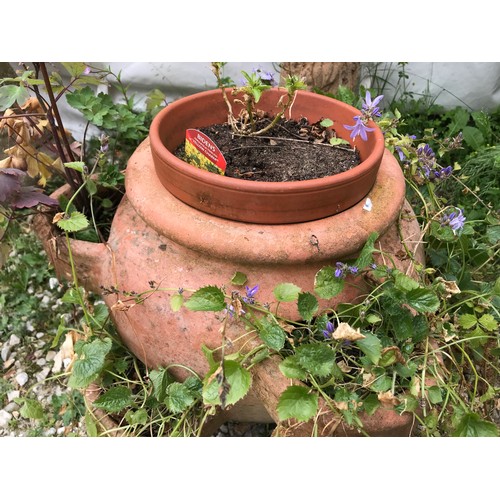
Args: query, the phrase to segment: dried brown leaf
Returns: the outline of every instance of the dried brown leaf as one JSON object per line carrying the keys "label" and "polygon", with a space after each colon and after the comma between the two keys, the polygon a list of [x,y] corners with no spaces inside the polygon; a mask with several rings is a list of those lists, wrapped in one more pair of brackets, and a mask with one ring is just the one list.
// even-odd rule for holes
{"label": "dried brown leaf", "polygon": [[389,389],[389,391],[381,393],[378,394],[378,399],[383,405],[394,406],[399,405],[400,401]]}
{"label": "dried brown leaf", "polygon": [[361,335],[359,328],[355,329],[351,327],[348,323],[339,323],[339,324],[332,334],[332,337],[336,340],[341,340],[354,341],[366,338],[362,333]]}

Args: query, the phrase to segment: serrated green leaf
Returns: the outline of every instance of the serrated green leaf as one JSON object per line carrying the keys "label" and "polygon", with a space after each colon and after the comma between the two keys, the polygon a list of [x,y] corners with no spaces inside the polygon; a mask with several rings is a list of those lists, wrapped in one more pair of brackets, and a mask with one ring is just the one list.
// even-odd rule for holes
{"label": "serrated green leaf", "polygon": [[424,313],[427,312],[434,312],[438,309],[440,304],[439,299],[434,291],[422,287],[411,290],[405,294],[406,300],[408,305],[409,305],[418,312]]}
{"label": "serrated green leaf", "polygon": [[314,376],[318,376],[325,377],[331,375],[333,371],[333,366],[335,362],[335,354],[333,350],[328,344],[306,344],[298,347],[295,354],[298,364]]}
{"label": "serrated green leaf", "polygon": [[21,85],[4,85],[0,87],[0,111],[3,111],[9,108],[16,102],[21,106],[30,96],[29,92]]}
{"label": "serrated green leaf", "polygon": [[274,288],[273,293],[276,299],[281,302],[289,302],[297,300],[298,296],[301,291],[300,287],[297,286],[292,283],[281,283]]}
{"label": "serrated green leaf", "polygon": [[85,297],[85,291],[82,286],[81,288],[80,286],[78,290],[73,287],[70,287],[65,293],[61,299],[63,303],[70,304],[81,305],[81,297]]}
{"label": "serrated green leaf", "polygon": [[247,275],[241,272],[235,272],[235,273],[231,279],[231,283],[236,286],[243,286],[248,280]]}
{"label": "serrated green leaf", "polygon": [[334,274],[335,270],[332,266],[326,266],[319,270],[315,277],[314,288],[315,293],[322,299],[330,299],[341,293],[344,287],[344,279],[336,278]]}
{"label": "serrated green leaf", "polygon": [[[226,405],[230,405],[234,404],[246,395],[251,385],[251,375],[249,371],[243,367],[237,361],[225,359],[224,362],[224,372],[226,380],[229,385],[229,391],[226,397]],[[205,378],[203,390],[203,400],[205,404],[213,405],[217,405],[221,404],[219,393],[220,384],[213,375],[217,369],[214,367]]]}
{"label": "serrated green leaf", "polygon": [[493,225],[486,228],[486,235],[490,244],[493,245],[497,244],[500,240],[500,225]]}
{"label": "serrated green leaf", "polygon": [[75,210],[70,215],[66,214],[63,218],[57,221],[57,226],[63,230],[70,232],[81,231],[89,226],[89,222],[87,218],[84,214],[80,212]]}
{"label": "serrated green leaf", "polygon": [[273,321],[271,316],[260,319],[257,323],[258,332],[261,339],[266,345],[268,347],[277,351],[283,349],[286,338],[286,335],[283,329],[277,324]]}
{"label": "serrated green leaf", "polygon": [[307,322],[311,321],[314,316],[317,312],[319,307],[318,301],[314,295],[308,292],[304,292],[299,294],[297,304],[299,313],[302,318]]}
{"label": "serrated green leaf", "polygon": [[39,401],[31,399],[23,398],[23,404],[20,409],[20,413],[23,418],[34,419],[39,419],[43,418],[45,412],[44,411],[43,407]]}
{"label": "serrated green leaf", "polygon": [[477,319],[474,315],[470,314],[461,314],[458,319],[458,323],[462,328],[469,329],[473,327],[477,324]]}
{"label": "serrated green leaf", "polygon": [[120,386],[111,388],[97,398],[92,404],[96,407],[102,409],[110,413],[117,413],[132,404],[133,400],[131,391],[128,387]]}
{"label": "serrated green leaf", "polygon": [[281,395],[277,407],[278,417],[282,420],[293,418],[299,421],[306,421],[312,418],[318,410],[318,395],[312,392],[310,393],[308,387],[298,386],[289,386]]}
{"label": "serrated green leaf", "polygon": [[474,413],[466,413],[462,418],[453,433],[453,437],[497,437],[499,434],[498,428],[494,423],[483,420],[480,416]]}
{"label": "serrated green leaf", "polygon": [[380,359],[381,355],[381,351],[382,347],[380,339],[374,335],[369,333],[364,333],[365,337],[364,339],[357,340],[356,344],[360,349],[368,358],[373,364],[377,365]]}
{"label": "serrated green leaf", "polygon": [[167,392],[167,387],[175,380],[166,368],[160,368],[149,372],[149,378],[153,385],[153,394],[156,399],[161,402],[165,399]]}
{"label": "serrated green leaf", "polygon": [[73,388],[85,388],[98,377],[104,365],[106,357],[112,346],[110,338],[105,339],[97,339],[89,343],[84,344],[81,349],[81,353],[78,358],[74,363],[72,372],[67,385]]}
{"label": "serrated green leaf", "polygon": [[465,109],[460,107],[453,110],[452,115],[452,122],[448,129],[448,133],[450,136],[454,136],[464,129],[468,122],[470,118],[470,113]]}
{"label": "serrated green leaf", "polygon": [[330,127],[335,123],[331,120],[332,119],[326,118],[320,122],[320,126],[324,127],[325,128]]}
{"label": "serrated green leaf", "polygon": [[355,266],[356,266],[361,270],[365,268],[370,265],[373,261],[373,252],[375,248],[374,245],[379,236],[378,232],[372,232],[369,236],[360,253],[355,262]]}
{"label": "serrated green leaf", "polygon": [[178,382],[174,382],[168,386],[167,391],[167,396],[165,400],[165,403],[168,409],[173,413],[181,413],[191,406],[195,401],[192,393],[190,389],[183,384]]}
{"label": "serrated green leaf", "polygon": [[407,292],[416,289],[420,287],[419,283],[413,279],[406,275],[400,272],[397,272],[395,280],[395,287],[399,290]]}
{"label": "serrated green leaf", "polygon": [[382,319],[379,315],[371,313],[366,316],[366,321],[370,324],[377,324],[381,322],[382,320]]}
{"label": "serrated green leaf", "polygon": [[170,301],[170,306],[173,312],[176,312],[180,310],[184,302],[184,297],[180,294],[178,293],[171,296]]}
{"label": "serrated green leaf", "polygon": [[226,307],[224,294],[221,289],[215,286],[206,286],[194,292],[191,296],[185,303],[185,307],[193,311],[212,311],[216,312],[222,310]]}
{"label": "serrated green leaf", "polygon": [[300,365],[295,355],[286,358],[280,363],[279,368],[282,373],[285,377],[293,379],[306,380],[307,376],[307,371]]}
{"label": "serrated green leaf", "polygon": [[495,284],[493,290],[494,294],[500,296],[500,277],[498,277],[495,282]]}
{"label": "serrated green leaf", "polygon": [[155,89],[150,92],[147,95],[146,103],[146,107],[147,111],[151,111],[157,107],[165,104],[166,96],[160,89]]}
{"label": "serrated green leaf", "polygon": [[490,332],[497,330],[498,326],[497,322],[491,314],[484,314],[479,318],[479,322],[481,326],[485,329]]}

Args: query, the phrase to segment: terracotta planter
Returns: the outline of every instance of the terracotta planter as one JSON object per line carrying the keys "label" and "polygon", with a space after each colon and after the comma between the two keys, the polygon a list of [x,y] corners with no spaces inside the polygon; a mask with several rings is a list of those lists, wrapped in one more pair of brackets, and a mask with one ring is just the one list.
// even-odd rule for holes
{"label": "terracotta planter", "polygon": [[[172,313],[168,299],[178,288],[197,289],[206,285],[228,285],[236,270],[249,276],[249,286],[260,285],[258,300],[274,303],[272,290],[278,283],[293,282],[305,291],[313,291],[315,274],[320,268],[356,255],[374,230],[381,234],[376,246],[391,255],[398,267],[411,273],[411,261],[405,259],[399,231],[407,244],[423,262],[419,228],[410,207],[404,201],[405,183],[400,167],[392,155],[386,151],[375,182],[368,194],[374,204],[371,211],[363,210],[364,198],[349,209],[336,215],[313,221],[293,224],[252,224],[216,217],[185,204],[167,190],[155,169],[148,139],[131,156],[126,173],[126,193],[115,215],[107,245],[72,240],[71,245],[80,283],[90,290],[101,292],[100,286],[138,292],[149,290],[151,280],[171,291],[155,292],[139,305],[134,305],[124,293],[103,296],[118,331],[130,350],[150,367],[165,366],[174,363],[188,366],[203,376],[209,367],[201,349],[203,344],[213,349],[221,345],[221,317],[213,313],[194,312],[183,309]],[[290,382],[279,373],[278,359],[273,358],[253,368],[253,384],[250,394],[220,418],[257,422],[267,422],[276,420],[276,403],[283,389]],[[60,277],[71,278],[66,244],[44,215],[35,217],[35,229]],[[361,292],[356,286],[364,286],[358,278],[350,277],[343,293],[331,301],[322,301],[321,306],[335,307],[339,302],[354,301]],[[244,344],[239,338],[246,332],[240,323],[231,323],[226,333],[235,350]],[[411,416],[398,417],[400,435],[408,435],[411,427]],[[293,305],[281,304],[280,312],[292,318],[299,316]],[[324,423],[324,435],[331,435],[334,427],[331,420]],[[379,428],[375,433],[390,434],[395,429],[393,420],[389,428]],[[187,371],[179,368],[172,371],[180,379],[185,378]],[[243,341],[257,342],[247,335]],[[301,432],[308,436],[307,425]]]}
{"label": "terracotta planter", "polygon": [[[184,141],[186,129],[197,128],[227,121],[227,110],[219,89],[188,96],[169,105],[156,116],[150,128],[151,150],[158,177],[163,185],[176,197],[185,203],[201,211],[232,220],[266,224],[279,224],[303,222],[326,217],[339,213],[353,206],[366,196],[374,184],[384,151],[384,139],[381,131],[373,122],[371,126],[376,130],[368,134],[367,142],[357,138],[355,144],[360,154],[361,164],[349,171],[319,179],[296,182],[258,182],[226,177],[201,170],[177,158],[172,152]],[[334,129],[339,137],[349,140],[349,132],[342,124],[352,125],[354,116],[359,114],[358,110],[342,102],[310,92],[298,91],[290,116],[295,119],[305,117],[312,123],[327,117],[334,121]],[[273,89],[263,94],[258,108],[272,114],[283,90]],[[236,115],[241,107],[235,104],[233,109]],[[234,99],[227,89],[229,98]]]}

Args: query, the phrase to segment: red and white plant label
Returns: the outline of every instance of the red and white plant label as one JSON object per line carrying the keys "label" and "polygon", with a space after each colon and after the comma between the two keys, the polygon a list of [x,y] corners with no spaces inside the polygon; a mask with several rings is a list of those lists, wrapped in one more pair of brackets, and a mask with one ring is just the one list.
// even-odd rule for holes
{"label": "red and white plant label", "polygon": [[187,129],[186,134],[185,148],[186,156],[186,161],[192,165],[205,170],[222,175],[224,175],[226,167],[226,161],[222,153],[216,145],[207,135],[196,129]]}

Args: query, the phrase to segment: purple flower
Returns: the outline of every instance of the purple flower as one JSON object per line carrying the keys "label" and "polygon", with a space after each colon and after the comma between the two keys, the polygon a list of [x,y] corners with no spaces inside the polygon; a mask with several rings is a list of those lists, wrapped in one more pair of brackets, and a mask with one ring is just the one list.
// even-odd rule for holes
{"label": "purple flower", "polygon": [[336,268],[334,272],[334,274],[336,278],[340,278],[344,277],[345,273],[345,264],[341,262],[337,262],[336,264]]}
{"label": "purple flower", "polygon": [[442,179],[446,178],[450,176],[453,170],[453,168],[451,165],[445,168],[440,168],[440,169],[433,172],[436,179]]}
{"label": "purple flower", "polygon": [[459,211],[457,212],[454,211],[449,214],[444,215],[441,219],[441,226],[449,225],[454,233],[462,229],[466,220],[461,209],[456,209]]}
{"label": "purple flower", "polygon": [[85,75],[89,75],[91,71],[91,68],[87,66],[83,72],[82,74]]}
{"label": "purple flower", "polygon": [[327,339],[331,338],[332,334],[335,329],[333,323],[329,321],[326,323],[326,327],[322,332],[325,338],[326,339]]}
{"label": "purple flower", "polygon": [[355,122],[355,126],[344,125],[344,129],[351,130],[350,138],[354,139],[359,135],[363,141],[367,141],[367,132],[370,132],[376,129],[367,126],[362,120],[362,116],[355,116],[354,118]]}
{"label": "purple flower", "polygon": [[246,289],[246,296],[241,299],[246,303],[250,304],[254,304],[255,302],[255,295],[258,291],[259,289],[259,285],[257,285],[251,288],[247,286],[245,287]]}
{"label": "purple flower", "polygon": [[348,269],[350,273],[354,275],[358,273],[358,269],[359,270],[357,266],[349,266]]}
{"label": "purple flower", "polygon": [[371,95],[369,91],[367,91],[364,101],[362,105],[362,111],[363,115],[366,120],[371,119],[374,117],[380,117],[381,113],[379,107],[377,107],[378,103],[383,99],[384,95],[377,96],[372,102]]}
{"label": "purple flower", "polygon": [[406,157],[401,148],[397,146],[396,145],[395,150],[398,154],[401,162],[402,161],[406,158]]}

